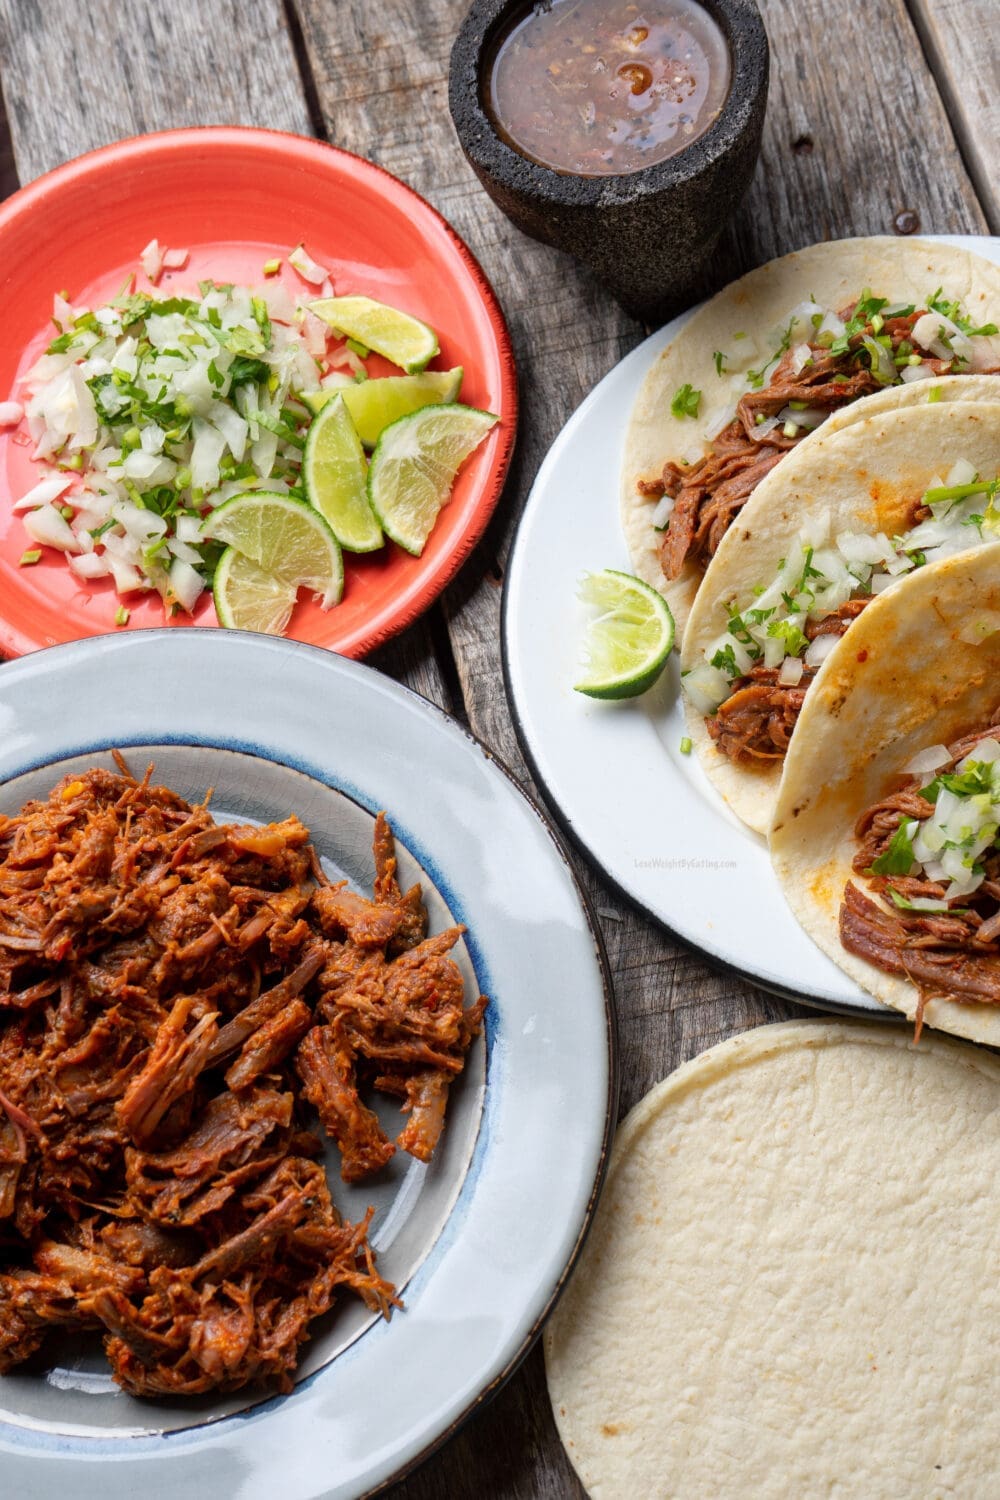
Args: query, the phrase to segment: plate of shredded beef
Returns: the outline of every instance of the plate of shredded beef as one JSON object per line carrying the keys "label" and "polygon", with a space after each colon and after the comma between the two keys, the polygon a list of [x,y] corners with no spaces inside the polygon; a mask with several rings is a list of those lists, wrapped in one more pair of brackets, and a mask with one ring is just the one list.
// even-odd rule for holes
{"label": "plate of shredded beef", "polygon": [[451,1429],[529,1346],[575,1254],[591,1209],[614,1109],[605,974],[581,898],[553,834],[491,756],[437,710],[369,670],[311,648],[244,635],[154,631],[54,648],[0,671],[0,1429],[15,1490],[55,1494],[56,1457],[114,1456],[115,1466],[73,1465],[81,1495],[178,1494],[213,1483],[223,1493],[240,1465],[242,1493],[312,1497],[361,1495],[396,1477]]}

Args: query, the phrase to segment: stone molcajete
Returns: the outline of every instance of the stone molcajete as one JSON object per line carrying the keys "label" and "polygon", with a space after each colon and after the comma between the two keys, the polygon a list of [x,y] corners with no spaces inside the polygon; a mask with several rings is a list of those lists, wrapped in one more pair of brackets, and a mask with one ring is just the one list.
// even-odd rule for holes
{"label": "stone molcajete", "polygon": [[758,154],[767,96],[769,49],[763,24],[753,0],[705,0],[705,8],[722,29],[730,54],[732,82],[718,116],[704,133],[678,153],[652,165],[618,175],[586,176],[556,171],[525,157],[502,136],[485,106],[485,78],[497,40],[528,11],[525,0],[474,0],[456,38],[451,57],[449,104],[461,146],[489,195],[522,231],[584,260],[625,307],[644,320],[654,322],[681,306],[703,276],[705,262],[749,184]]}

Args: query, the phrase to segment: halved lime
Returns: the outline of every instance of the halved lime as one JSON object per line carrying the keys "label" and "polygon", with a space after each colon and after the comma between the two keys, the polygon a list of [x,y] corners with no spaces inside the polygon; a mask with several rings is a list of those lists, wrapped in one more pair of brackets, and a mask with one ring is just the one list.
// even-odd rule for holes
{"label": "halved lime", "polygon": [[411,315],[365,296],[358,295],[321,299],[310,303],[310,310],[339,333],[378,353],[410,374],[420,371],[440,352],[437,337],[432,328]]}
{"label": "halved lime", "polygon": [[442,506],[449,501],[457,470],[500,419],[493,414],[459,404],[430,405],[402,417],[383,431],[371,460],[368,477],[368,495],[373,510],[386,533],[409,553],[420,555]]}
{"label": "halved lime", "polygon": [[583,575],[578,593],[582,601],[600,612],[589,624],[585,641],[586,676],[574,685],[579,692],[598,699],[620,699],[636,696],[648,690],[661,674],[674,642],[674,620],[665,599],[654,589],[636,577],[607,568],[601,572]]}
{"label": "halved lime", "polygon": [[341,547],[354,552],[370,552],[384,545],[384,536],[367,498],[367,461],[349,411],[339,395],[311,423],[303,456],[302,476],[307,499],[327,520]]}
{"label": "halved lime", "polygon": [[290,618],[297,594],[296,586],[277,579],[230,545],[223,553],[215,572],[213,594],[216,611],[221,625],[275,635],[283,634]]}
{"label": "halved lime", "polygon": [[340,600],[343,586],[343,567],[341,549],[327,522],[312,506],[284,494],[248,491],[225,502],[204,521],[202,528],[204,535],[234,547],[279,582],[294,588],[303,587],[312,590],[325,610]]}
{"label": "halved lime", "polygon": [[357,384],[303,394],[301,400],[312,412],[317,413],[339,394],[350,413],[362,444],[369,450],[374,448],[381,433],[386,427],[403,416],[426,405],[455,402],[459,394],[464,372],[461,366],[448,371],[425,371],[417,375],[387,377],[367,380]]}

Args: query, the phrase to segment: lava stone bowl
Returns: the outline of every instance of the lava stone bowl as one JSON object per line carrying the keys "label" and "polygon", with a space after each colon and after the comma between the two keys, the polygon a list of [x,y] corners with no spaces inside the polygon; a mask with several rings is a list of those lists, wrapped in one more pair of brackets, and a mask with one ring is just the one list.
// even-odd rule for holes
{"label": "lava stone bowl", "polygon": [[484,106],[484,80],[496,39],[529,9],[524,0],[474,0],[457,36],[451,55],[449,105],[462,148],[489,195],[521,231],[584,260],[628,310],[647,322],[656,322],[681,306],[699,280],[706,260],[749,184],[758,155],[767,97],[769,50],[763,23],[753,0],[701,0],[723,31],[731,57],[730,90],[719,114],[707,131],[675,156],[626,174],[589,177],[558,172],[524,157],[500,135]]}

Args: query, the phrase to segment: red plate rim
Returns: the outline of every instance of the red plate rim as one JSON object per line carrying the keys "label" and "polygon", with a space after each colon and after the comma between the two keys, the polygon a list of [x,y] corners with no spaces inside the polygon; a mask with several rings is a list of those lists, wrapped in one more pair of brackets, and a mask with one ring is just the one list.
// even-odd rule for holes
{"label": "red plate rim", "polygon": [[[485,310],[495,343],[502,421],[494,431],[494,448],[489,469],[469,520],[456,543],[419,574],[419,586],[373,624],[359,626],[343,638],[317,643],[348,657],[362,658],[410,626],[443,592],[480,541],[500,499],[515,444],[518,415],[518,385],[512,343],[507,323],[494,289],[475,255],[450,223],[424,197],[385,168],[343,148],[316,139],[262,126],[186,126],[127,138],[94,149],[56,167],[17,190],[0,205],[0,247],[5,233],[68,184],[75,184],[110,164],[133,167],[154,156],[182,153],[203,142],[218,151],[279,150],[286,160],[322,170],[334,163],[343,177],[389,185],[392,199],[404,198],[407,214],[444,237],[466,271]],[[0,615],[0,653],[17,657],[45,644]]]}

